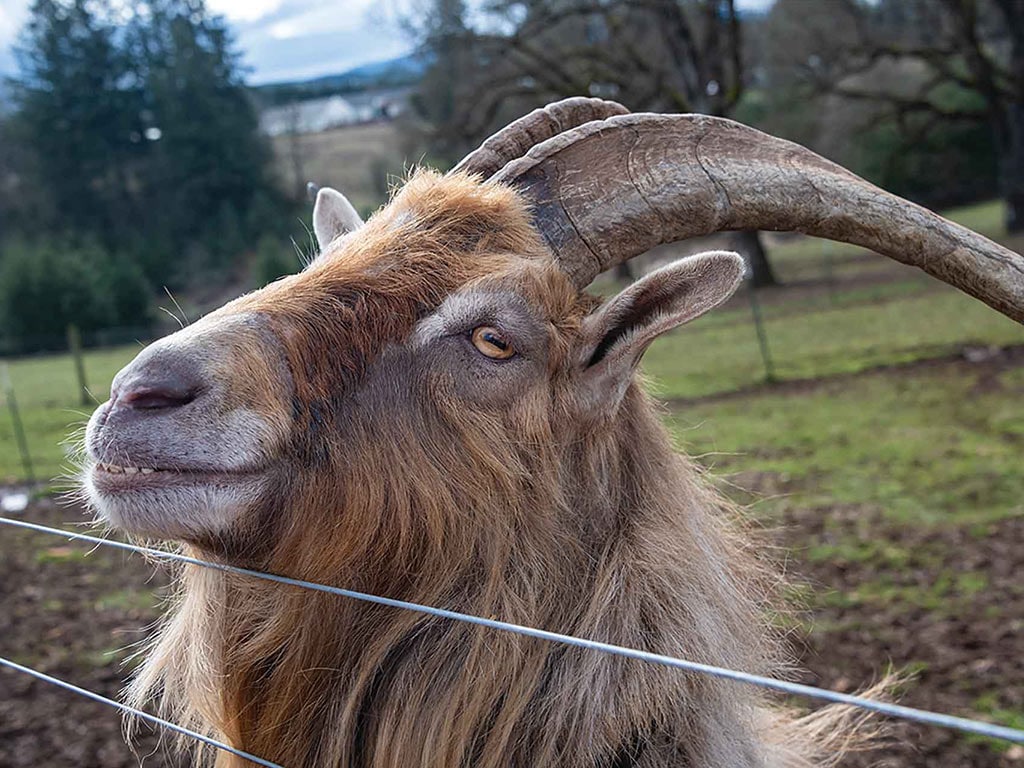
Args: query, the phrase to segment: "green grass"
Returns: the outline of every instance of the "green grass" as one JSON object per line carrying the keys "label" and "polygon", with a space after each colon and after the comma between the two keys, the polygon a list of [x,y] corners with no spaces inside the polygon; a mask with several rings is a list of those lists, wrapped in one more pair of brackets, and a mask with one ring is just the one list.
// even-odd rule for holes
{"label": "green grass", "polygon": [[[73,446],[68,440],[78,427],[84,426],[96,403],[83,406],[79,396],[72,358],[67,354],[17,359],[8,362],[8,369],[37,477],[46,480],[61,474],[69,464],[68,455]],[[111,349],[90,351],[85,354],[86,379],[89,389],[99,402],[106,400],[113,376],[139,352],[139,344]],[[0,482],[10,482],[24,477],[10,413],[5,407],[0,415]]]}
{"label": "green grass", "polygon": [[[991,590],[990,575],[985,569],[963,569],[952,542],[987,538],[998,529],[999,521],[1024,516],[1024,479],[1019,458],[1024,440],[1024,367],[1011,367],[994,375],[962,364],[949,363],[895,373],[878,371],[837,379],[789,393],[767,391],[723,400],[671,404],[666,417],[680,447],[711,469],[725,491],[771,529],[792,525],[792,570],[798,573],[854,574],[846,584],[829,578],[815,588],[796,583],[792,597],[812,610],[810,623],[794,617],[801,630],[827,637],[831,631],[879,632],[878,626],[851,627],[866,617],[926,611],[938,621],[967,614],[977,597]],[[995,623],[1020,619],[992,605],[985,615]]]}
{"label": "green grass", "polygon": [[[973,299],[950,289],[878,304],[853,304],[801,314],[766,319],[766,334],[777,378],[785,380],[856,372],[873,367],[947,354],[967,343],[1004,345],[1024,342],[1024,328]],[[696,322],[656,341],[644,358],[644,370],[659,394],[668,398],[692,397],[744,388],[764,379],[765,372],[753,323],[726,324],[713,318]]]}
{"label": "green grass", "polygon": [[975,573],[959,574],[946,571],[938,571],[933,581],[927,584],[902,584],[887,576],[882,576],[865,582],[851,590],[822,592],[815,601],[822,606],[844,607],[869,605],[876,608],[891,605],[913,606],[924,609],[936,618],[956,616],[967,606],[971,599],[987,586],[985,574]]}
{"label": "green grass", "polygon": [[[989,693],[977,698],[973,703],[973,710],[985,716],[990,721],[1008,727],[1024,731],[1024,711],[1001,706],[999,694]],[[1004,740],[994,739],[969,734],[966,738],[969,742],[985,744],[995,751],[1002,753],[1008,752],[1011,748],[1010,744]]]}
{"label": "green grass", "polygon": [[[794,235],[768,236],[769,256],[778,277],[785,282],[822,278],[829,269],[837,279],[846,278],[885,270],[890,263],[888,259],[870,253],[859,247],[816,238]],[[961,225],[996,240],[1004,239],[1004,219],[1005,207],[1001,201],[988,201],[945,211],[943,215]],[[1020,243],[1009,243],[1010,247],[1020,247]]]}
{"label": "green grass", "polygon": [[[925,370],[892,376],[879,373],[834,381],[810,391],[787,394],[764,393],[725,401],[679,406],[668,417],[682,447],[722,473],[760,472],[771,476],[779,494],[760,503],[769,515],[785,507],[805,509],[826,508],[846,504],[877,510],[890,520],[917,525],[948,524],[979,525],[1008,516],[1024,514],[1024,473],[1020,472],[1020,452],[1024,437],[1024,412],[1019,406],[1024,387],[1024,368],[1009,369],[987,384],[983,395],[977,393],[978,375],[963,367],[947,366],[938,372]],[[878,550],[864,556],[893,559],[902,555],[877,543]],[[866,522],[863,539],[871,539]]]}
{"label": "green grass", "polygon": [[134,586],[128,588],[115,590],[102,595],[96,599],[94,606],[96,610],[112,610],[127,613],[135,612],[145,614],[152,612],[158,601],[151,591],[145,590],[140,590]]}

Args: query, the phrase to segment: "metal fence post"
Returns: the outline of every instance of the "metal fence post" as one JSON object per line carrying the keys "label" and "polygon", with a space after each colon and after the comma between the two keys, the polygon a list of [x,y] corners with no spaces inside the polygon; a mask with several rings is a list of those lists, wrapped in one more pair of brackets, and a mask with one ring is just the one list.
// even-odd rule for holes
{"label": "metal fence post", "polygon": [[777,382],[774,365],[769,346],[760,305],[756,289],[750,276],[749,267],[746,274],[747,280],[748,294],[761,355],[765,371],[765,382],[772,383]]}

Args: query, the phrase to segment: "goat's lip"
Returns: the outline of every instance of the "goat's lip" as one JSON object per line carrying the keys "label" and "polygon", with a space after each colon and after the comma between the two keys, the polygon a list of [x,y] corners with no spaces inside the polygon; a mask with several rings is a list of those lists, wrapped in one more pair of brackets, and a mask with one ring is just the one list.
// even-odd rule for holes
{"label": "goat's lip", "polygon": [[90,468],[91,481],[99,491],[112,491],[154,488],[187,485],[212,485],[238,482],[256,475],[260,471],[253,469],[226,469],[148,466],[139,466],[116,464],[108,462],[95,461]]}

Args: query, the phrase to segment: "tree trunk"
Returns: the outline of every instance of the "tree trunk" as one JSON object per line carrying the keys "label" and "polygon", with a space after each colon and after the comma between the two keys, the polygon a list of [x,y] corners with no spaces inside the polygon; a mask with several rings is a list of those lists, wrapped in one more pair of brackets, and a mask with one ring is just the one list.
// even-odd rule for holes
{"label": "tree trunk", "polygon": [[1000,177],[1002,192],[1006,205],[1006,228],[1009,233],[1016,233],[1024,231],[1024,103],[1010,103],[1006,109],[1006,123],[1003,127],[1000,145]]}
{"label": "tree trunk", "polygon": [[745,259],[750,270],[751,282],[755,288],[779,285],[760,238],[760,233],[755,230],[744,230],[734,233],[732,240],[733,246]]}
{"label": "tree trunk", "polygon": [[1004,117],[999,145],[1000,155],[1000,178],[1002,193],[1006,203],[1006,225],[1008,233],[1024,232],[1024,23],[1024,4],[1019,0],[1001,0],[997,4],[1001,9],[1007,24],[1010,40],[1009,76],[1012,86],[1003,109]]}

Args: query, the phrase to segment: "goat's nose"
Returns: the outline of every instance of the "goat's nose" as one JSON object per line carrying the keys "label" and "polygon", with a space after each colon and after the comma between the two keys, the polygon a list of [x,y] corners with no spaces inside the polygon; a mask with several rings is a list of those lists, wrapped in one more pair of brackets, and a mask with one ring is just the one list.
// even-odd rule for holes
{"label": "goat's nose", "polygon": [[191,402],[196,398],[197,392],[194,388],[183,386],[183,382],[168,380],[163,382],[141,384],[123,393],[120,398],[121,402],[129,408],[144,410],[173,408],[183,406]]}
{"label": "goat's nose", "polygon": [[162,410],[182,407],[196,400],[204,389],[195,367],[184,362],[163,359],[151,361],[136,371],[131,365],[116,378],[111,392],[113,401],[121,407],[136,410]]}

